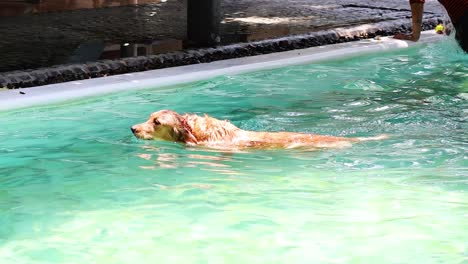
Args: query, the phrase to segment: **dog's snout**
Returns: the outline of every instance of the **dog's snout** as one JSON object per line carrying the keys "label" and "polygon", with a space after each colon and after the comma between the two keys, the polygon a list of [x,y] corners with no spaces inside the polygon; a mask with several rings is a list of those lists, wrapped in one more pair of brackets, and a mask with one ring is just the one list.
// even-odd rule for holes
{"label": "dog's snout", "polygon": [[133,133],[137,132],[136,131],[136,128],[135,127],[131,127],[132,134]]}

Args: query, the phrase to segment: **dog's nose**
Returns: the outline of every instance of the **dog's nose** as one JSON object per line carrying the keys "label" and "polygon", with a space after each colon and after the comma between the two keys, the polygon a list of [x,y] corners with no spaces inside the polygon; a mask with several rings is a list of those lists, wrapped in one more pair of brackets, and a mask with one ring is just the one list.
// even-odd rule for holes
{"label": "dog's nose", "polygon": [[131,128],[132,133],[135,133],[136,132],[136,128],[132,127]]}

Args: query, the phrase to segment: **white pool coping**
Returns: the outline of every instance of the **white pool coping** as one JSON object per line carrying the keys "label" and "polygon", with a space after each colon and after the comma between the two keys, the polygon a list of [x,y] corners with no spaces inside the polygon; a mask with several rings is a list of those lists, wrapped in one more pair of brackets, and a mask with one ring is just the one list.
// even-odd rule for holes
{"label": "white pool coping", "polygon": [[419,42],[404,41],[386,37],[378,40],[373,39],[301,49],[256,56],[238,58],[207,63],[139,72],[56,84],[11,90],[0,91],[0,110],[8,110],[33,106],[44,105],[117,92],[171,86],[203,80],[223,75],[231,75],[260,70],[331,60],[340,59],[373,53],[402,49],[418,45],[440,41],[443,37],[432,30],[423,32]]}

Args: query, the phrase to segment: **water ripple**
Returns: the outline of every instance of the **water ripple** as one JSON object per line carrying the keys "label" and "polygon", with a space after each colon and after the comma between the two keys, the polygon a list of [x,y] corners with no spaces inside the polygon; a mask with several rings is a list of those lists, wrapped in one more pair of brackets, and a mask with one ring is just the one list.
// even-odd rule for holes
{"label": "water ripple", "polygon": [[[302,262],[306,259],[343,263],[357,262],[404,263],[409,261],[418,263],[459,262],[466,250],[468,197],[466,88],[466,57],[449,54],[441,44],[400,54],[387,54],[222,77],[177,87],[129,92],[65,104],[1,113],[0,152],[0,262],[33,263],[39,259],[49,262],[145,262],[155,259],[163,263],[223,262],[228,259],[234,262]],[[182,112],[205,113],[221,119],[229,119],[241,128],[262,131],[294,131],[353,137],[389,134],[390,138],[384,141],[356,143],[352,147],[335,150],[317,150],[221,151],[185,146],[179,143],[137,140],[128,128],[145,120],[150,113],[164,108]]]}

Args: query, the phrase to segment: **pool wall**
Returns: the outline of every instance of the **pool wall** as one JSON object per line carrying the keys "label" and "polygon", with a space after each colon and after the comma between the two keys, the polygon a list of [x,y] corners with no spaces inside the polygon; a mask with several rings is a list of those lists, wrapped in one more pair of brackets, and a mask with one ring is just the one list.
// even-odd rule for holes
{"label": "pool wall", "polygon": [[259,70],[270,69],[293,65],[340,59],[373,53],[392,51],[439,41],[444,38],[433,31],[424,31],[419,42],[398,40],[388,37],[329,45],[247,57],[184,66],[117,75],[107,77],[75,81],[28,88],[0,91],[0,110],[5,110],[63,102],[70,100],[130,90],[164,87],[193,82],[228,74],[236,74]]}

